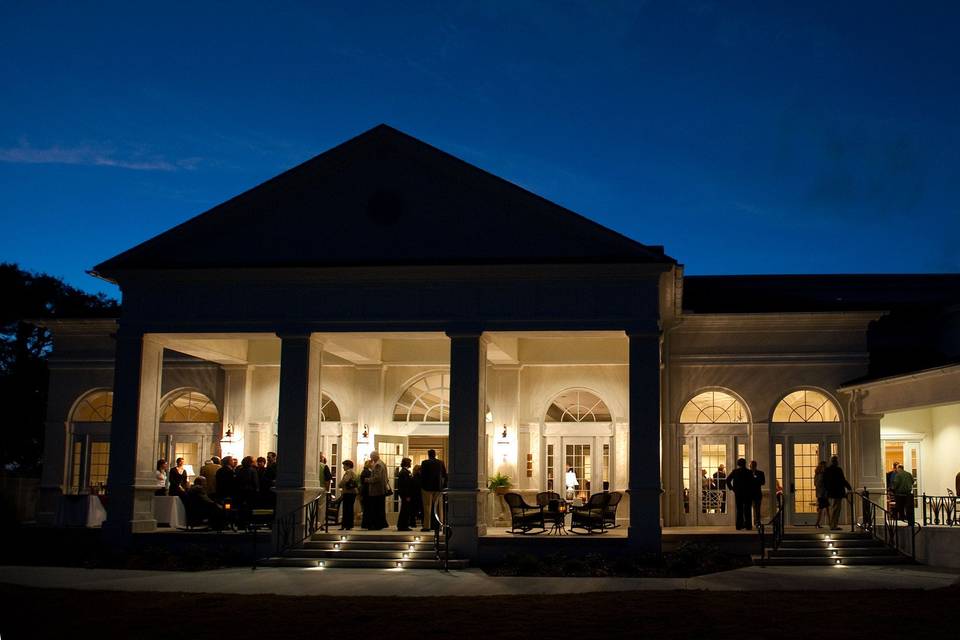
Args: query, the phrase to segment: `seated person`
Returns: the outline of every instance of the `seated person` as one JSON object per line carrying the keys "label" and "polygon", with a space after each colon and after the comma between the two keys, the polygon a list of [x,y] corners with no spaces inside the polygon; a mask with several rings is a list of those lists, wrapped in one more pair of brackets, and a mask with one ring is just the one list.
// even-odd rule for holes
{"label": "seated person", "polygon": [[198,476],[185,497],[185,505],[188,524],[192,524],[208,521],[211,527],[222,530],[225,519],[223,507],[211,499],[206,490],[206,477]]}

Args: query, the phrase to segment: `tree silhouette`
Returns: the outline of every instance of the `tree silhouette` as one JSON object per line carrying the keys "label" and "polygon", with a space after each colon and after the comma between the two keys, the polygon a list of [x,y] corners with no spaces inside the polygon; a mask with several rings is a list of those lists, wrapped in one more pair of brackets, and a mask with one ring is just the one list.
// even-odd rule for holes
{"label": "tree silhouette", "polygon": [[119,304],[103,294],[90,294],[65,284],[61,279],[48,275],[28,272],[11,263],[0,263],[0,338],[0,404],[2,408],[3,424],[0,434],[0,462],[5,470],[32,475],[39,473],[42,451],[47,395],[48,373],[46,358],[52,346],[51,332],[29,321],[57,318],[115,317],[119,315]]}

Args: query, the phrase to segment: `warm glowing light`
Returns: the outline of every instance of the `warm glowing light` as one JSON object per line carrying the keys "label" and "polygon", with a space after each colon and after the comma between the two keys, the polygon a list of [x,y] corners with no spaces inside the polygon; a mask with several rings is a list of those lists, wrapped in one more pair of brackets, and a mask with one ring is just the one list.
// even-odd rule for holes
{"label": "warm glowing light", "polygon": [[409,545],[408,548],[408,550],[412,550],[414,549],[414,545]]}
{"label": "warm glowing light", "polygon": [[407,553],[403,553],[403,558],[405,559],[409,557]]}

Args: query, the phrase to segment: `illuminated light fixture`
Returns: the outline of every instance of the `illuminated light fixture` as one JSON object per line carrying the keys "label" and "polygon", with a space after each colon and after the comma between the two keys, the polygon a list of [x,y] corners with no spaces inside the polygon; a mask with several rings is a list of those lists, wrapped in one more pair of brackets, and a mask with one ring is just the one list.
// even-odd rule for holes
{"label": "illuminated light fixture", "polygon": [[409,557],[407,553],[403,553],[403,558],[406,559]]}
{"label": "illuminated light fixture", "polygon": [[488,424],[489,423],[493,422],[493,416],[492,412],[488,410],[485,415],[485,420]]}
{"label": "illuminated light fixture", "polygon": [[824,539],[829,541],[830,539],[831,541],[831,536],[829,535],[825,535]]}
{"label": "illuminated light fixture", "polygon": [[239,453],[236,449],[240,443],[234,438],[234,432],[232,423],[227,425],[227,430],[220,442],[221,453],[223,457],[229,456],[234,457],[239,457]]}
{"label": "illuminated light fixture", "polygon": [[321,568],[325,567],[325,562],[323,561],[319,561],[318,564],[319,567]]}
{"label": "illuminated light fixture", "polygon": [[835,549],[832,553],[833,556],[837,556],[838,554],[838,553]]}
{"label": "illuminated light fixture", "polygon": [[412,544],[408,546],[408,550],[413,550],[414,548],[414,544],[413,546]]}
{"label": "illuminated light fixture", "polygon": [[363,430],[361,436],[364,440],[368,439],[369,437],[369,429],[367,424],[363,424]]}
{"label": "illuminated light fixture", "polygon": [[415,541],[420,541],[421,539],[421,537],[420,536],[416,536],[415,539]]}
{"label": "illuminated light fixture", "polygon": [[395,563],[397,568],[402,568],[402,562],[399,561]]}
{"label": "illuminated light fixture", "polygon": [[831,548],[833,548],[834,545],[831,541],[829,544],[828,542],[828,547]]}
{"label": "illuminated light fixture", "polygon": [[838,557],[838,559],[836,559],[835,563],[838,565],[842,564],[841,563],[841,561]]}
{"label": "illuminated light fixture", "polygon": [[338,543],[334,545],[334,548],[338,550],[340,549],[340,544]]}
{"label": "illuminated light fixture", "polygon": [[504,423],[503,427],[501,436],[505,439],[509,436],[508,435],[507,427]]}
{"label": "illuminated light fixture", "polygon": [[342,541],[346,541],[346,536],[340,536],[340,540]]}

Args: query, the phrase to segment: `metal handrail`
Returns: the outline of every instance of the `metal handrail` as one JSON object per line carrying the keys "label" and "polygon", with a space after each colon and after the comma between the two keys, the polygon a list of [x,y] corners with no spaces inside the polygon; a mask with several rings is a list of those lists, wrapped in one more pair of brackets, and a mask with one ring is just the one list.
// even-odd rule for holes
{"label": "metal handrail", "polygon": [[[326,494],[321,493],[312,500],[295,509],[283,516],[275,519],[276,555],[281,555],[288,550],[299,546],[314,533],[321,528],[320,520],[322,511],[321,502],[325,502]],[[326,525],[326,514],[322,513],[324,527]]]}
{"label": "metal handrail", "polygon": [[[434,500],[432,505],[431,524],[434,531],[434,546],[435,558],[441,565],[444,572],[448,572],[449,556],[449,542],[452,535],[452,528],[445,519],[447,519],[448,511],[448,492],[442,490],[440,500]],[[440,547],[440,536],[442,530],[444,537],[443,553],[441,558]],[[441,518],[441,511],[443,515]]]}
{"label": "metal handrail", "polygon": [[760,521],[757,526],[760,539],[760,556],[761,566],[765,566],[765,562],[769,555],[768,548],[766,542],[766,526],[772,527],[772,545],[769,549],[774,551],[778,549],[783,539],[785,528],[785,513],[784,506],[785,502],[782,494],[777,494],[776,498],[778,507],[773,517],[766,523]]}
{"label": "metal handrail", "polygon": [[922,522],[924,526],[934,525],[941,526],[960,526],[960,499],[956,496],[929,496],[922,493]]}
{"label": "metal handrail", "polygon": [[[864,487],[863,491],[854,491],[850,493],[852,520],[860,529],[871,534],[873,538],[882,541],[890,548],[912,559],[916,559],[916,536],[922,529],[912,517],[907,521],[910,530],[909,541],[909,551],[901,547],[899,532],[900,526],[898,517],[884,506],[873,501],[868,490]],[[856,501],[854,496],[860,496],[862,518],[857,522],[854,514]],[[883,514],[883,521],[880,525],[878,511]]]}

